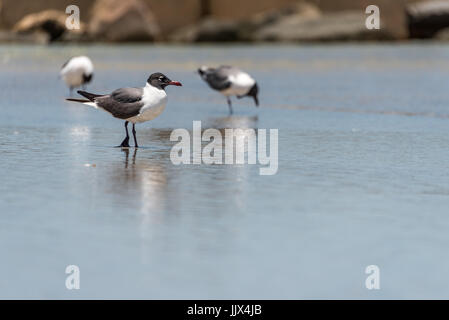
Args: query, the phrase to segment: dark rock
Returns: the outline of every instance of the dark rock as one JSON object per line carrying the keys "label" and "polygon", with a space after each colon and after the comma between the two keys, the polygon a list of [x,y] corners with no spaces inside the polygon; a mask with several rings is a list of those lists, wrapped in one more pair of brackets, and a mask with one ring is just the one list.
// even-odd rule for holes
{"label": "dark rock", "polygon": [[434,38],[438,40],[445,41],[449,41],[449,28],[446,28],[442,29],[435,34]]}
{"label": "dark rock", "polygon": [[48,35],[48,40],[51,41],[61,40],[64,34],[70,32],[78,33],[82,33],[85,28],[83,24],[80,24],[80,30],[68,30],[65,25],[67,16],[64,12],[50,9],[51,10],[45,10],[40,12],[27,15],[24,17],[14,26],[13,31],[19,34],[43,33]]}
{"label": "dark rock", "polygon": [[407,13],[410,38],[432,38],[442,29],[449,27],[449,1],[435,0],[436,1],[419,2],[414,4],[410,4],[407,8]]}

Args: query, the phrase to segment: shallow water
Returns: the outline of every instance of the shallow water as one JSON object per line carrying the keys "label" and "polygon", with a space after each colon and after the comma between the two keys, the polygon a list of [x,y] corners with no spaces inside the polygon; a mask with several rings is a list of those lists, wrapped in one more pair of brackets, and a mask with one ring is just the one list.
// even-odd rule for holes
{"label": "shallow water", "polygon": [[[449,89],[449,45],[419,44],[386,45],[178,47],[168,46],[0,46],[0,153],[0,298],[257,298],[449,298],[449,213]],[[123,122],[97,110],[63,101],[69,91],[58,79],[59,67],[69,56],[87,53],[95,63],[96,73],[88,91],[107,92],[118,87],[143,85],[150,72],[161,71],[185,86],[169,88],[168,109],[154,121],[136,126],[142,149],[121,150],[113,147],[123,139]],[[259,176],[259,165],[173,165],[169,157],[173,142],[168,138],[174,128],[192,129],[192,120],[201,120],[203,128],[279,128],[279,170],[275,176]],[[259,79],[261,108],[255,109],[250,99],[235,100],[236,116],[228,117],[225,99],[208,89],[193,71],[198,65],[237,64]],[[65,267],[73,264],[81,268],[81,290],[65,289]],[[365,289],[365,267],[372,264],[380,266],[380,290]]]}

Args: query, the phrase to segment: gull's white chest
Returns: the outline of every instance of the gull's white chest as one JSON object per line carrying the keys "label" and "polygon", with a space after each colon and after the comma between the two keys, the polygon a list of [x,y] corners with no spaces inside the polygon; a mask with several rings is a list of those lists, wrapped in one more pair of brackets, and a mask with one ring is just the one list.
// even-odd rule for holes
{"label": "gull's white chest", "polygon": [[62,77],[66,84],[73,87],[79,87],[83,83],[83,79],[84,69],[80,67],[75,67],[77,68],[72,68],[64,71],[64,73],[62,73]]}
{"label": "gull's white chest", "polygon": [[142,100],[141,100],[144,105],[141,110],[140,114],[127,120],[133,123],[144,122],[152,120],[159,116],[164,110],[167,102],[167,95],[165,90],[157,88],[147,84],[144,89]]}

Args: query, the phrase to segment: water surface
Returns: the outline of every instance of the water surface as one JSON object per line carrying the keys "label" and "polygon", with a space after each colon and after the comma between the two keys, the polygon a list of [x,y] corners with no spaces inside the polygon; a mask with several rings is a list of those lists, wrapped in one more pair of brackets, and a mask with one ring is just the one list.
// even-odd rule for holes
{"label": "water surface", "polygon": [[[421,44],[387,45],[177,47],[173,46],[0,46],[0,155],[0,298],[172,298],[206,299],[399,298],[449,298],[449,215],[449,117],[447,81],[449,73],[449,45]],[[63,101],[69,91],[58,78],[59,67],[70,55],[88,54],[97,68],[90,91],[104,93],[122,86],[143,86],[150,73],[160,71],[185,86],[168,88],[169,101],[166,111],[156,120],[137,126],[140,150],[114,148],[124,137],[123,123],[100,111]],[[259,176],[259,165],[173,165],[170,160],[170,132],[177,128],[192,129],[192,120],[201,120],[204,127],[279,128],[279,170],[275,176]],[[229,118],[225,99],[208,89],[193,70],[201,65],[231,64],[241,66],[259,79],[261,108],[256,109],[250,99],[235,101],[235,116]],[[365,266],[377,264],[381,271],[381,289],[370,291],[365,288]],[[81,290],[65,289],[66,265],[79,265],[81,272]]]}

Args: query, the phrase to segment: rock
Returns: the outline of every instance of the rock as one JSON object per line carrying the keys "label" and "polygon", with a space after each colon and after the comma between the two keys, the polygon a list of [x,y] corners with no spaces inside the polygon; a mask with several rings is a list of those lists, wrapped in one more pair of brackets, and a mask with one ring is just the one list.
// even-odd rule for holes
{"label": "rock", "polygon": [[[357,11],[366,16],[365,11],[368,6],[374,4],[378,6],[380,10],[381,26],[380,34],[381,38],[385,37],[393,39],[404,39],[408,38],[408,28],[406,12],[406,4],[413,0],[332,0],[307,0],[317,5],[324,14],[348,11]],[[371,36],[372,34],[367,34]]]}
{"label": "rock", "polygon": [[89,35],[96,40],[111,41],[152,41],[160,39],[160,29],[153,14],[145,3],[140,0],[131,0],[127,1],[115,0],[97,0],[92,10],[91,19],[89,26]]}
{"label": "rock", "polygon": [[316,6],[312,6],[301,2],[299,5],[286,6],[280,9],[270,10],[253,15],[247,19],[237,20],[225,20],[215,19],[211,17],[205,19],[198,24],[189,27],[185,27],[170,35],[169,39],[178,42],[214,42],[237,41],[250,41],[254,40],[253,35],[258,30],[263,27],[272,24],[286,16],[297,14],[301,14],[305,16],[315,16],[320,14]]}
{"label": "rock", "polygon": [[[0,0],[0,29],[10,29],[21,19],[28,14],[50,9],[54,9],[65,12],[66,7],[72,4],[76,4],[80,9],[80,17],[81,21],[87,23],[93,17],[92,12],[94,6],[97,1],[89,0],[38,0],[28,1],[6,0]],[[200,20],[202,13],[202,6],[203,0],[163,0],[140,0],[153,14],[157,18],[157,22],[163,35],[170,33],[178,28],[196,23]]]}
{"label": "rock", "polygon": [[270,10],[253,15],[249,18],[240,20],[218,20],[210,17],[197,25],[186,28],[171,35],[170,40],[186,42],[219,41],[280,41],[289,42],[322,41],[348,41],[371,40],[388,40],[398,38],[397,34],[392,34],[389,28],[381,28],[384,24],[382,19],[380,30],[368,30],[365,24],[367,16],[364,10],[349,10],[341,12],[330,12],[322,13],[318,6],[304,1],[293,5],[287,5],[280,9]]}
{"label": "rock", "polygon": [[250,41],[259,40],[256,35],[258,31],[275,25],[282,21],[293,20],[300,17],[303,20],[317,18],[321,16],[321,12],[317,6],[303,2],[292,5],[286,6],[280,9],[271,10],[256,14],[249,18],[250,19],[243,20],[240,26],[240,40]]}
{"label": "rock", "polygon": [[358,11],[348,11],[343,12],[329,13],[321,15],[311,12],[309,15],[297,14],[285,17],[273,24],[260,29],[254,35],[254,40],[263,41],[335,41],[358,40],[387,39],[390,37],[378,30],[368,30],[365,26],[366,15]]}
{"label": "rock", "polygon": [[169,40],[176,42],[214,42],[239,41],[239,23],[234,21],[223,21],[215,20],[210,18],[204,20],[198,24],[193,26],[185,27],[169,36]]}
{"label": "rock", "polygon": [[219,0],[208,0],[209,6],[209,13],[212,19],[228,21],[231,20],[241,20],[246,19],[252,15],[272,10],[281,8],[298,3],[298,0],[225,0],[227,1]]}
{"label": "rock", "polygon": [[203,14],[202,9],[203,0],[143,0],[157,18],[157,21],[163,35],[167,35],[172,32],[182,27],[191,25],[199,22]]}
{"label": "rock", "polygon": [[10,42],[38,44],[47,44],[49,41],[49,37],[47,33],[41,32],[36,32],[29,34],[19,34],[15,32],[11,31],[0,31],[0,43]]}
{"label": "rock", "polygon": [[37,0],[29,1],[7,0],[0,0],[2,4],[0,12],[0,27],[7,29],[12,29],[14,25],[24,17],[30,14],[52,9],[65,12],[67,6],[75,4],[80,8],[80,18],[82,22],[87,22],[92,5],[94,1],[90,0]]}
{"label": "rock", "polygon": [[13,31],[19,34],[44,33],[48,35],[48,40],[53,41],[62,39],[62,38],[65,33],[73,33],[82,34],[85,28],[83,23],[80,24],[80,30],[68,30],[65,24],[68,16],[63,12],[56,10],[51,9],[36,13],[30,14],[24,17],[14,26]]}
{"label": "rock", "polygon": [[[407,8],[408,21],[410,37],[413,38],[430,38],[435,36],[442,29],[449,27],[449,1],[436,0],[435,1],[419,2],[414,4],[410,4]],[[441,37],[440,33],[439,37]]]}
{"label": "rock", "polygon": [[449,41],[449,28],[444,28],[436,33],[434,37],[435,39],[443,41]]}
{"label": "rock", "polygon": [[0,0],[0,30],[5,28],[6,26],[4,24],[3,19],[1,19],[2,15],[3,15],[2,10],[3,4],[2,0]]}

